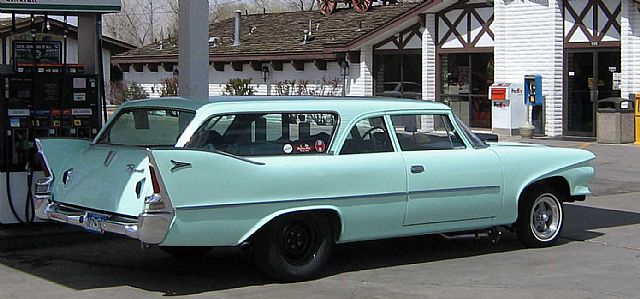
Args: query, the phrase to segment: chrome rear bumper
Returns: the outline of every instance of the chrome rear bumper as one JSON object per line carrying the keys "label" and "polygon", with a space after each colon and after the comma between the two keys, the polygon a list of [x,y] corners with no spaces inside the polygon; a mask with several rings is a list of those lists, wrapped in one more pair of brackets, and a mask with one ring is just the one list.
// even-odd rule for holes
{"label": "chrome rear bumper", "polygon": [[[94,230],[97,226],[101,232],[108,232],[129,237],[140,241],[147,244],[159,244],[163,242],[167,234],[173,219],[173,213],[164,212],[160,213],[140,213],[137,219],[121,217],[114,215],[106,215],[106,219],[94,225]],[[80,227],[87,229],[90,225],[85,219],[91,211],[63,205],[52,201],[51,195],[45,194],[36,194],[34,202],[37,217],[44,220],[50,220]]]}

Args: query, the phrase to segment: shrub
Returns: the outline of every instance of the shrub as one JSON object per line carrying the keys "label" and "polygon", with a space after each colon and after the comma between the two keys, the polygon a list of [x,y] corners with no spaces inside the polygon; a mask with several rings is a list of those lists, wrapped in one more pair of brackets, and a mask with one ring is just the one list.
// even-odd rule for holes
{"label": "shrub", "polygon": [[177,78],[173,77],[169,78],[166,78],[160,81],[162,85],[161,90],[161,97],[171,97],[178,96],[179,94],[179,83]]}
{"label": "shrub", "polygon": [[252,79],[247,79],[233,78],[235,79],[230,79],[228,83],[224,87],[223,95],[234,96],[251,96],[255,94],[255,90],[250,86]]}
{"label": "shrub", "polygon": [[133,100],[145,99],[149,98],[149,97],[148,93],[144,90],[142,86],[132,81],[124,91],[124,101]]}

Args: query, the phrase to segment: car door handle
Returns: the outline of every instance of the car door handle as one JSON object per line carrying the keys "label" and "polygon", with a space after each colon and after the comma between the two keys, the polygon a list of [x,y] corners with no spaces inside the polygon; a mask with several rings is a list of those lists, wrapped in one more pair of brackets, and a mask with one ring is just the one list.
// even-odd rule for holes
{"label": "car door handle", "polygon": [[420,165],[413,165],[415,166],[411,166],[411,173],[416,174],[423,173],[425,170],[424,166]]}

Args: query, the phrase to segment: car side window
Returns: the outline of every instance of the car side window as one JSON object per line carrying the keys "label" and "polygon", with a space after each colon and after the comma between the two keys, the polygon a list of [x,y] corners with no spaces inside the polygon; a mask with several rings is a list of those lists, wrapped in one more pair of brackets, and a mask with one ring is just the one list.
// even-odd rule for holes
{"label": "car side window", "polygon": [[399,144],[403,151],[443,150],[458,149],[466,148],[460,136],[453,126],[451,121],[447,114],[408,114],[406,115],[395,115],[391,117],[393,125],[395,129]]}
{"label": "car side window", "polygon": [[248,113],[219,115],[211,117],[195,132],[185,147],[207,150],[217,150],[240,156],[262,156],[308,154],[325,154],[329,147],[338,122],[338,115],[334,113],[320,112],[296,113],[284,113]]}
{"label": "car side window", "polygon": [[362,120],[357,122],[355,126],[351,128],[340,152],[341,155],[354,154],[379,153],[384,152],[393,152],[394,150],[389,135],[386,124],[383,117],[375,117]]}

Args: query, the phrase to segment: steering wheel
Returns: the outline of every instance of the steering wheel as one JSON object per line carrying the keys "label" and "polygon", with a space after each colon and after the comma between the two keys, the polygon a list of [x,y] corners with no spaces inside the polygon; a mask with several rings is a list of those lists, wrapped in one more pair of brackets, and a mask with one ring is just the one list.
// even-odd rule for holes
{"label": "steering wheel", "polygon": [[386,129],[382,127],[376,126],[375,126],[366,131],[362,136],[363,141],[368,136],[369,136],[371,141],[375,144],[377,145],[384,144],[384,141],[380,142],[376,140],[373,134],[376,130],[380,130],[385,133],[386,133]]}

